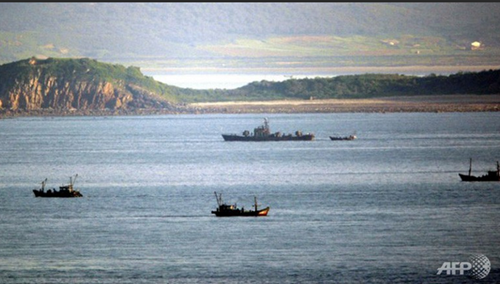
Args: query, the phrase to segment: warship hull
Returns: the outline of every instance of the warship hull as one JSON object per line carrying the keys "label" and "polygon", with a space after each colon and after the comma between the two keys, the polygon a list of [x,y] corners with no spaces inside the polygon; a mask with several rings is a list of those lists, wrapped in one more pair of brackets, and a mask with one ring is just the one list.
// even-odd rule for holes
{"label": "warship hull", "polygon": [[291,134],[285,134],[278,132],[272,133],[270,129],[268,120],[266,117],[264,120],[264,124],[255,128],[253,133],[247,130],[243,131],[242,135],[234,134],[222,134],[224,141],[242,141],[255,142],[278,141],[311,141],[315,137],[313,133],[303,133],[299,130],[295,131],[295,135]]}
{"label": "warship hull", "polygon": [[277,141],[309,141],[314,140],[314,135],[310,134],[308,134],[300,136],[272,136],[274,135],[268,136],[257,137],[255,136],[246,136],[227,134],[222,134],[224,141],[245,141],[254,142]]}

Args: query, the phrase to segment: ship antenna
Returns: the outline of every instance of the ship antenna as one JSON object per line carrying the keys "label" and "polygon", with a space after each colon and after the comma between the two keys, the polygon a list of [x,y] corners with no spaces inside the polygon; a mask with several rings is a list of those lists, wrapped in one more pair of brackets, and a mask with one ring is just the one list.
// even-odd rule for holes
{"label": "ship antenna", "polygon": [[470,163],[469,172],[469,176],[471,176],[472,162],[472,158],[470,158]]}

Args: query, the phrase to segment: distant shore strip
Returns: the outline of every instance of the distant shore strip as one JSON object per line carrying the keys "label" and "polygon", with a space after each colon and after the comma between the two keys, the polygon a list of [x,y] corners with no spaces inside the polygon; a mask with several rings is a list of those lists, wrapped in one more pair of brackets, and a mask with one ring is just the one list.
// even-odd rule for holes
{"label": "distant shore strip", "polygon": [[52,109],[24,110],[14,110],[0,109],[0,118],[39,116],[111,116],[144,115],[189,114],[200,114],[219,113],[223,114],[250,113],[361,113],[421,112],[493,112],[500,111],[500,94],[496,95],[444,95],[422,96],[387,97],[364,99],[337,99],[315,100],[289,100],[267,101],[248,101],[214,102],[194,103],[181,105],[174,110],[170,109],[129,109],[107,110],[56,110]]}

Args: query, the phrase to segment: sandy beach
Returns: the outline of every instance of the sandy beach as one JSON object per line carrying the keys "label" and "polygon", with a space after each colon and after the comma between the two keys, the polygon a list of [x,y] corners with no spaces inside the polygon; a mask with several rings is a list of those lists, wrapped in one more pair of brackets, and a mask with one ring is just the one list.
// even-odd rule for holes
{"label": "sandy beach", "polygon": [[289,100],[267,101],[245,102],[229,102],[195,103],[187,105],[196,109],[200,113],[323,113],[346,112],[467,112],[500,111],[500,95],[434,95],[432,96],[414,96],[392,97],[385,97],[369,99],[337,99],[315,100]]}

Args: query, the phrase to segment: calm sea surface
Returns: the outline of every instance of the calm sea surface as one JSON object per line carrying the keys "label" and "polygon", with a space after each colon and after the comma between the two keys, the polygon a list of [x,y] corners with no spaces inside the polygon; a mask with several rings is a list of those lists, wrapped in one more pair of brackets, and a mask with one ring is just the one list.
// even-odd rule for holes
{"label": "calm sea surface", "polygon": [[[473,174],[480,175],[495,168],[500,158],[500,112],[489,113],[307,114],[190,115],[154,116],[21,118],[0,120],[0,283],[499,283],[500,276],[500,182],[462,183],[457,173],[468,173],[469,158],[473,159]],[[240,133],[260,125],[265,117],[269,118],[271,130],[292,133],[298,130],[315,133],[316,141],[261,142],[223,142],[221,133]],[[485,279],[475,281],[467,276],[436,274],[443,262],[467,262],[472,254],[483,254],[491,261],[491,271]],[[223,193],[225,201],[250,208],[256,195],[260,205],[272,207],[267,218],[218,218],[209,212],[217,207],[214,191]],[[75,186],[85,197],[70,199],[35,198],[32,191],[47,177],[47,188],[58,187],[78,173]],[[329,135],[348,135],[355,132],[359,139],[351,141],[330,141]]]}

